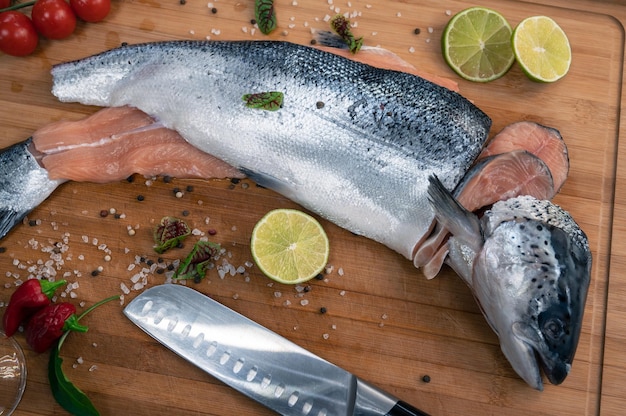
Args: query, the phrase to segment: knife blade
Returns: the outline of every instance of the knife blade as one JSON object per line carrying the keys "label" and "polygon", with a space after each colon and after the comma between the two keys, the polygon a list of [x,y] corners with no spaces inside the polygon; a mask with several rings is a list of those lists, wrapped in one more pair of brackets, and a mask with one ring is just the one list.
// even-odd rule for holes
{"label": "knife blade", "polygon": [[347,371],[321,358],[192,288],[176,284],[164,284],[147,289],[124,308],[124,314],[134,323],[151,336],[177,354],[228,385],[282,415],[317,416],[340,416],[349,415],[428,416],[424,412],[364,381]]}

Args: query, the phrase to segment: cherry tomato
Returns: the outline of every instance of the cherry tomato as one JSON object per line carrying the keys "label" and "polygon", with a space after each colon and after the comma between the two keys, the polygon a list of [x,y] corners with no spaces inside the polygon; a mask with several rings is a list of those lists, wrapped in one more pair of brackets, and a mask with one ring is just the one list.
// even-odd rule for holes
{"label": "cherry tomato", "polygon": [[70,0],[70,5],[78,17],[87,22],[98,22],[104,19],[109,13],[111,5],[111,0]]}
{"label": "cherry tomato", "polygon": [[25,14],[15,11],[8,11],[0,14],[0,51],[13,56],[24,56],[33,52],[37,46],[38,40],[38,36],[31,20]]}
{"label": "cherry tomato", "polygon": [[0,0],[0,9],[3,9],[9,7],[11,4],[11,0]]}
{"label": "cherry tomato", "polygon": [[31,15],[36,30],[43,36],[49,39],[62,39],[67,37],[74,32],[76,25],[76,15],[68,3],[64,0],[37,0],[32,8]]}

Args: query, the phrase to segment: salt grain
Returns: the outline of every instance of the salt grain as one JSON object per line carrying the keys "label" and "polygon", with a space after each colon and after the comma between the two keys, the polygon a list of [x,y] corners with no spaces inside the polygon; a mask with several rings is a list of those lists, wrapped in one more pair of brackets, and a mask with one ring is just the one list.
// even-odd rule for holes
{"label": "salt grain", "polygon": [[120,287],[122,291],[124,294],[128,294],[130,293],[130,289],[126,286],[126,284],[122,282],[121,284],[120,282]]}
{"label": "salt grain", "polygon": [[306,299],[302,299],[300,302],[301,305],[303,306],[307,306],[309,303],[310,302]]}
{"label": "salt grain", "polygon": [[329,339],[329,335],[328,333],[324,333],[323,336],[323,337],[325,340]]}

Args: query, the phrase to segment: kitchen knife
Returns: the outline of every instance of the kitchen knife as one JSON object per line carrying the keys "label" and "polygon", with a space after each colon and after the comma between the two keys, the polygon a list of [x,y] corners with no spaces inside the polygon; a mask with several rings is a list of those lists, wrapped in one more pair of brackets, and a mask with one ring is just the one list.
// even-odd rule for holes
{"label": "kitchen knife", "polygon": [[403,416],[423,416],[427,414],[369,384],[350,373],[328,362],[264,327],[191,288],[176,284],[163,284],[146,290],[127,305],[123,313],[134,323],[158,341],[179,355],[223,382],[271,409],[283,415],[315,416],[374,415]]}

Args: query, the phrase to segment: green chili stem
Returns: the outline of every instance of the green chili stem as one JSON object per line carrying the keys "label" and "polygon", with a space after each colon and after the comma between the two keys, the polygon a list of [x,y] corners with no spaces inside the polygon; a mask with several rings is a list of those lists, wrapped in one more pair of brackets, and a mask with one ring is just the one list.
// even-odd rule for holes
{"label": "green chili stem", "polygon": [[115,295],[110,297],[109,297],[100,301],[93,305],[78,316],[78,320],[82,319],[82,318],[94,309],[105,303],[121,298],[120,297],[119,295]]}
{"label": "green chili stem", "polygon": [[[80,321],[83,317],[96,308],[103,304],[120,298],[119,294],[113,296],[109,297],[98,302],[90,307],[77,317],[76,322]],[[71,331],[66,331],[61,337],[57,345],[57,350],[61,351],[60,350],[61,346],[63,343],[65,339]]]}

